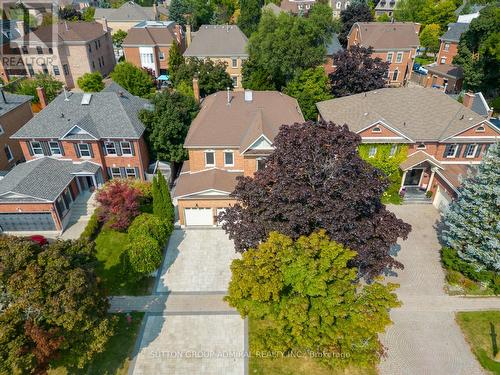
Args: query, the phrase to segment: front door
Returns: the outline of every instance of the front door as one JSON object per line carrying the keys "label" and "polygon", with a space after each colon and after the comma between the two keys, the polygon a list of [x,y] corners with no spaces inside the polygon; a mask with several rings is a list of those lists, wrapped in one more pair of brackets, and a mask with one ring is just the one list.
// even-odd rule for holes
{"label": "front door", "polygon": [[423,173],[423,169],[414,169],[407,171],[406,176],[404,182],[404,186],[419,186],[420,181],[422,173]]}

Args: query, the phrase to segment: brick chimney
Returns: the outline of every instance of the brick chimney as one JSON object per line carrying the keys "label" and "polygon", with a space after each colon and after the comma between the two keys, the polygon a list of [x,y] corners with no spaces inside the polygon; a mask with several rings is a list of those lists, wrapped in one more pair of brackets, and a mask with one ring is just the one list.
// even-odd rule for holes
{"label": "brick chimney", "polygon": [[197,103],[200,103],[200,92],[199,87],[198,78],[194,77],[196,78],[193,78],[193,90],[194,98]]}
{"label": "brick chimney", "polygon": [[418,36],[419,33],[421,28],[421,24],[419,23],[414,23],[415,31]]}
{"label": "brick chimney", "polygon": [[46,107],[48,103],[47,100],[45,90],[44,88],[39,86],[39,87],[36,88],[36,91],[39,98],[40,104],[40,105],[42,109]]}
{"label": "brick chimney", "polygon": [[468,108],[470,109],[472,106],[474,101],[475,95],[473,92],[467,91],[469,92],[466,92],[463,98],[463,105]]}
{"label": "brick chimney", "polygon": [[187,24],[186,27],[186,33],[185,37],[186,41],[186,47],[187,49],[190,45],[192,36],[191,33],[191,25]]}
{"label": "brick chimney", "polygon": [[175,27],[175,33],[177,42],[182,52],[184,50],[184,46],[183,41],[184,37],[183,36],[183,32],[182,27],[178,24],[176,24]]}

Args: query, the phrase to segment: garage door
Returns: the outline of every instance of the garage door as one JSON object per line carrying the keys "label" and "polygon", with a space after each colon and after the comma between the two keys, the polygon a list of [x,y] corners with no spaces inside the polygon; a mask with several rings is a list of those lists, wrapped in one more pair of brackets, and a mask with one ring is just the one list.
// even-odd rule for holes
{"label": "garage door", "polygon": [[0,228],[4,231],[55,231],[56,229],[53,219],[50,213],[2,213],[0,216]]}
{"label": "garage door", "polygon": [[209,226],[213,225],[214,220],[213,213],[211,208],[185,208],[185,218],[186,226]]}
{"label": "garage door", "polygon": [[435,207],[440,210],[442,210],[446,209],[451,202],[452,200],[450,196],[443,190],[438,186],[435,197],[433,203],[434,207]]}

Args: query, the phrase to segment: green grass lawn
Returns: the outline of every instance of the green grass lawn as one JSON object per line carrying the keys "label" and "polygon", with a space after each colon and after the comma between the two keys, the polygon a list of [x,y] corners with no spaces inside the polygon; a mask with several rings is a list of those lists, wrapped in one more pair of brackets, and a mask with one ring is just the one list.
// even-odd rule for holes
{"label": "green grass lawn", "polygon": [[149,293],[155,278],[146,278],[138,282],[134,280],[130,280],[123,274],[121,262],[121,256],[125,250],[127,244],[128,238],[126,233],[118,232],[113,230],[103,229],[99,234],[95,240],[97,255],[97,259],[99,260],[99,264],[96,269],[97,274],[102,280],[105,286],[107,295],[145,295]]}
{"label": "green grass lawn", "polygon": [[[269,358],[252,355],[249,361],[249,374],[252,375],[377,375],[376,368],[368,368],[350,367],[344,370],[338,369],[332,369],[312,358],[305,357],[297,358],[288,357],[274,358]],[[252,330],[256,329],[259,324],[266,324],[260,321],[249,319],[249,341],[251,354],[256,352],[252,349]]]}
{"label": "green grass lawn", "polygon": [[456,314],[456,319],[462,330],[466,339],[470,345],[473,353],[484,368],[495,374],[500,374],[500,362],[493,361],[494,355],[498,352],[500,344],[500,311],[478,311],[476,312],[460,312]]}
{"label": "green grass lawn", "polygon": [[129,326],[125,314],[114,314],[119,318],[114,335],[110,339],[107,344],[104,351],[95,356],[94,360],[84,369],[77,371],[69,371],[64,367],[60,366],[49,370],[47,375],[65,375],[69,374],[82,375],[92,375],[96,374],[103,375],[127,375],[129,366],[136,339],[144,313],[139,313],[133,312],[132,314],[132,322]]}
{"label": "green grass lawn", "polygon": [[434,62],[434,58],[432,57],[428,57],[419,56],[415,57],[415,63],[422,65],[425,65],[430,64]]}

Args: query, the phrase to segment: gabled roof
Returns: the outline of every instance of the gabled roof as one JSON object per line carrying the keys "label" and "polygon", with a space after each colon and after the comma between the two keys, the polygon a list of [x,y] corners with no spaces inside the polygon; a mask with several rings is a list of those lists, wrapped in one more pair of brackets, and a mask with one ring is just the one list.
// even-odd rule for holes
{"label": "gabled roof", "polygon": [[137,25],[129,30],[126,37],[123,42],[123,46],[168,46],[172,45],[176,38],[174,27],[175,27],[175,23],[171,21],[163,22],[163,25],[159,25],[155,26],[151,25],[147,25],[139,27]]}
{"label": "gabled roof", "polygon": [[468,23],[452,23],[448,24],[448,30],[442,35],[440,39],[443,41],[455,42],[459,42],[461,35],[469,28],[470,24]]}
{"label": "gabled roof", "polygon": [[155,15],[154,7],[143,7],[139,5],[132,1],[128,1],[119,8],[95,8],[95,19],[101,18],[105,18],[109,21],[123,21],[128,22],[148,20],[155,20],[156,16]]}
{"label": "gabled roof", "polygon": [[423,151],[420,150],[408,156],[400,165],[401,170],[405,171],[410,169],[424,162],[427,162],[436,167],[440,169],[444,169],[441,163],[431,155]]}
{"label": "gabled roof", "polygon": [[7,113],[23,104],[32,100],[32,96],[24,95],[12,94],[4,91],[5,99],[6,97],[6,102],[5,102],[1,93],[0,94],[0,124],[1,122],[1,117]]}
{"label": "gabled roof", "polygon": [[99,93],[93,93],[89,105],[81,105],[83,93],[68,93],[68,100],[65,100],[65,95],[61,94],[57,97],[46,107],[14,134],[11,138],[33,138],[76,139],[90,139],[87,135],[70,134],[72,129],[76,126],[95,139],[110,138],[123,138],[136,139],[140,138],[145,129],[138,117],[139,111],[146,108],[147,100],[134,96],[116,83],[113,83]]}
{"label": "gabled roof", "polygon": [[352,131],[357,132],[379,121],[384,123],[414,141],[441,141],[456,135],[480,123],[487,122],[484,118],[444,93],[433,89],[417,87],[387,88],[325,101],[316,104],[323,119],[339,124],[347,124]]}
{"label": "gabled roof", "polygon": [[184,53],[184,56],[189,57],[248,57],[248,53],[246,50],[248,39],[236,25],[202,25],[197,32],[191,43]]}
{"label": "gabled roof", "polygon": [[473,174],[477,173],[477,167],[473,165],[455,164],[445,164],[443,170],[438,170],[437,174],[444,178],[451,186],[455,191],[460,187],[462,183],[462,179],[467,177],[469,174]]}
{"label": "gabled roof", "polygon": [[230,92],[230,103],[228,103],[227,92],[222,91],[206,97],[202,104],[202,108],[190,126],[184,145],[186,147],[231,147],[245,149],[257,140],[263,134],[272,142],[282,124],[291,124],[304,121],[297,102],[294,98],[276,91],[252,91],[252,101],[245,101],[245,92],[241,91]]}
{"label": "gabled roof", "polygon": [[419,40],[415,23],[395,22],[391,23],[377,22],[356,22],[352,27],[349,34],[352,33],[355,27],[359,27],[359,39],[358,41],[360,46],[369,47],[371,46],[375,50],[404,49],[409,49],[419,46]]}
{"label": "gabled roof", "polygon": [[182,173],[179,177],[176,184],[174,195],[176,197],[181,197],[209,192],[217,192],[223,195],[229,195],[234,189],[236,185],[236,178],[244,174],[241,172],[230,172],[223,170],[214,168],[198,172],[190,173]]}
{"label": "gabled roof", "polygon": [[100,167],[92,162],[74,163],[70,160],[63,160],[47,157],[42,157],[31,161],[19,164],[12,169],[0,182],[0,203],[15,200],[16,202],[19,198],[14,198],[1,197],[5,195],[10,194],[24,196],[20,199],[24,202],[31,201],[46,201],[53,202],[78,173],[85,172],[95,174]]}

